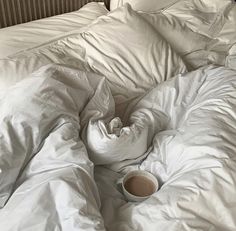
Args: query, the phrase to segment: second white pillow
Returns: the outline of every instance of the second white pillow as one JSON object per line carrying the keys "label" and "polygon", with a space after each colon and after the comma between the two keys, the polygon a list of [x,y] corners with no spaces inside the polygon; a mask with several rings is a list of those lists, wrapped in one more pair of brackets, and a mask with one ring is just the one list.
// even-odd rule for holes
{"label": "second white pillow", "polygon": [[131,9],[130,5],[126,5],[106,15],[101,17],[88,27],[86,31],[81,34],[81,38],[80,44],[85,50],[85,58],[92,70],[95,72],[105,76],[109,81],[113,96],[115,96],[116,105],[126,102],[131,99],[138,96],[159,83],[168,79],[178,74],[186,71],[186,67],[182,59],[158,33],[150,24],[137,13]]}

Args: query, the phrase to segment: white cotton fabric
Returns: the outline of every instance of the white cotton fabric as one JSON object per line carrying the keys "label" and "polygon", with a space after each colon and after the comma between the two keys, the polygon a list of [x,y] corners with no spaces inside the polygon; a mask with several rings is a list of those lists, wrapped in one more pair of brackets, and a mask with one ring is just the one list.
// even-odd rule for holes
{"label": "white cotton fabric", "polygon": [[103,3],[92,2],[87,4],[78,10],[73,12],[55,16],[42,19],[30,22],[9,27],[0,29],[0,58],[4,58],[13,55],[18,52],[26,50],[42,44],[58,37],[64,35],[71,33],[87,25],[101,15],[105,15],[108,11]]}
{"label": "white cotton fabric", "polygon": [[236,26],[236,22],[235,18],[236,12],[236,4],[229,0],[217,1],[198,0],[198,1],[181,0],[169,7],[160,11],[149,13],[139,12],[171,45],[173,49],[177,51],[191,70],[211,63],[230,67],[236,69],[235,62],[233,61],[235,56]]}
{"label": "white cotton fabric", "polygon": [[[98,74],[106,76],[116,103],[120,105],[117,109],[117,114],[121,116],[129,101],[143,93],[148,89],[167,79],[177,74],[187,72],[186,67],[182,59],[158,33],[144,19],[131,9],[129,5],[125,6],[114,11],[105,16],[101,17],[87,27],[83,28],[83,33],[76,32],[72,35],[66,36],[37,48],[28,51],[22,52],[7,59],[0,59],[0,74],[0,89],[4,90],[9,86],[20,80],[29,76],[29,74],[46,64],[55,63],[65,64],[88,71],[92,71]],[[112,33],[115,28],[116,33]]]}
{"label": "white cotton fabric", "polygon": [[150,24],[149,24],[126,4],[126,5],[106,15],[99,18],[81,33],[80,46],[84,48],[84,56],[91,70],[99,74],[105,75],[109,81],[112,92],[115,98],[116,105],[120,105],[116,112],[120,115],[127,105],[127,102],[138,96],[151,87],[177,74],[187,72],[186,66],[181,58],[170,46],[153,28]]}
{"label": "white cotton fabric", "polygon": [[134,10],[147,12],[151,12],[160,10],[173,4],[179,0],[141,0],[110,0],[110,10],[113,10],[124,5],[125,3],[129,3],[131,5]]}
{"label": "white cotton fabric", "polygon": [[[235,62],[236,21],[235,17],[236,13],[236,5],[234,1],[230,0],[219,0],[215,1],[201,0],[193,1],[193,0],[163,1],[144,1],[132,0],[124,1],[111,1],[111,5],[122,6],[127,2],[131,5],[133,9],[138,11],[142,17],[144,17],[165,39],[171,46],[183,59],[189,70],[193,70],[197,68],[211,63],[214,64],[227,66],[236,69]],[[166,5],[162,8],[158,6],[164,4]]]}
{"label": "white cotton fabric", "polygon": [[[236,96],[235,47],[235,4],[225,0],[219,1],[202,0],[186,1],[182,0],[166,9],[156,17],[156,13],[148,14],[135,12],[127,5],[103,16],[90,25],[68,35],[64,35],[49,42],[0,60],[0,231],[13,231],[34,230],[38,231],[77,230],[139,231],[148,230],[188,231],[193,230],[232,231],[236,230],[236,160],[235,156],[236,150],[235,140],[236,134]],[[142,169],[153,173],[159,181],[161,188],[148,199],[140,203],[131,203],[126,201],[116,182],[127,172],[133,169]],[[137,35],[131,41],[122,39],[126,32]],[[185,61],[189,68],[197,70],[187,73],[180,73],[186,70]],[[208,63],[215,63],[222,66],[204,66]],[[166,57],[162,65],[158,66],[162,57]],[[177,59],[183,69],[176,65]],[[125,102],[126,107],[121,107],[121,102]],[[48,66],[53,63],[62,64]],[[173,29],[173,34],[168,32]]]}
{"label": "white cotton fabric", "polygon": [[[98,41],[93,37],[86,34],[86,38],[81,39],[80,32],[88,30],[86,27],[74,32],[70,35],[64,35],[49,42],[41,45],[37,48],[29,49],[7,58],[0,58],[0,92],[20,80],[27,77],[32,72],[36,70],[43,65],[51,63],[59,63],[68,65],[85,70],[92,70],[108,76],[109,80],[118,85],[111,90],[117,93],[116,100],[124,100],[128,93],[123,88],[123,82],[128,80],[125,77],[122,81],[122,76],[130,73],[136,76],[140,75],[145,80],[138,85],[145,85],[149,80],[144,77],[154,71],[150,64],[150,59],[159,62],[160,54],[162,58],[165,51],[161,50],[158,54],[154,53],[152,47],[148,53],[148,57],[142,58],[144,52],[137,46],[133,46],[132,41],[129,47],[134,49],[129,52],[122,39],[122,45],[119,44],[122,37],[113,38],[124,32],[123,25],[125,21],[124,10],[119,9],[102,19],[98,20],[89,32],[97,36]],[[141,13],[137,16],[129,11],[130,24],[126,27],[137,25],[144,25],[140,21],[140,16],[150,23],[152,28],[154,27],[158,34],[155,38],[160,38],[160,34],[164,41],[170,44],[174,51],[180,55],[190,71],[202,66],[210,64],[224,65],[236,69],[235,62],[235,27],[236,5],[229,1],[211,2],[205,0],[198,4],[192,0],[187,2],[183,0],[160,12],[152,13]],[[137,27],[136,32],[142,40],[153,41],[153,37],[143,36],[147,32],[144,28]],[[169,58],[168,70],[169,74],[179,71],[175,67],[176,62],[170,62]],[[115,29],[113,25],[115,20],[110,18],[113,14],[117,20],[120,19],[120,26],[116,28],[116,33],[108,34]],[[94,30],[101,26],[105,27],[106,37],[98,36],[100,32]],[[132,84],[129,89],[135,87],[137,91],[136,81],[132,82],[134,77],[129,76],[129,80]],[[154,34],[153,29],[150,29],[150,25],[145,24],[148,29],[149,34]],[[113,62],[114,58],[120,61],[120,67],[115,69],[117,62]],[[116,45],[111,51],[109,44],[113,45],[116,40]],[[117,54],[117,49],[119,53],[118,57],[114,57],[113,51]],[[130,53],[134,55],[134,59],[130,60]],[[93,57],[93,51],[100,56]],[[109,54],[111,59],[108,59],[104,54]],[[114,78],[115,73],[118,77]]]}
{"label": "white cotton fabric", "polygon": [[[157,130],[149,150],[143,155],[144,161],[123,168],[123,172],[134,169],[143,169],[152,173],[158,178],[161,188],[148,199],[140,203],[126,203],[125,198],[120,192],[116,182],[121,176],[110,169],[109,166],[96,168],[95,174],[102,201],[102,212],[107,229],[112,231],[145,230],[167,230],[176,231],[195,230],[233,231],[236,227],[235,207],[236,199],[236,191],[235,187],[236,181],[236,161],[235,157],[236,147],[234,140],[236,136],[236,126],[235,122],[236,116],[236,72],[227,68],[210,66],[174,78],[161,84],[148,93],[134,105],[130,107],[130,111],[144,109],[164,115],[159,121],[163,126]],[[153,126],[158,121],[149,121]]]}
{"label": "white cotton fabric", "polygon": [[[54,231],[59,230],[105,230],[99,209],[100,201],[97,189],[93,176],[93,163],[89,160],[86,149],[80,137],[80,122],[79,115],[96,90],[96,85],[100,85],[99,90],[103,92],[104,81],[99,82],[101,78],[95,79],[93,75],[69,68],[54,65],[43,68],[37,74],[15,85],[0,101],[0,220],[1,231],[11,231],[35,230],[39,231],[48,230]],[[98,103],[100,98],[96,98]]]}
{"label": "white cotton fabric", "polygon": [[[95,165],[110,165],[110,168],[116,170],[120,170],[122,167],[137,161],[136,159],[143,158],[143,154],[146,152],[152,141],[154,134],[158,131],[162,129],[166,121],[170,120],[168,116],[155,110],[151,110],[146,108],[138,107],[130,114],[129,110],[126,111],[129,115],[125,124],[123,124],[120,118],[115,116],[115,103],[109,88],[101,94],[98,90],[99,95],[95,94],[88,104],[86,106],[81,115],[82,134],[82,138],[86,145],[91,159]],[[99,101],[104,103],[98,105],[97,97],[103,98]]]}
{"label": "white cotton fabric", "polygon": [[[222,67],[208,66],[195,71],[177,76],[159,85],[131,103],[125,114],[125,125],[129,130],[133,124],[138,126],[144,123],[139,142],[147,143],[147,150],[137,157],[139,145],[136,141],[137,136],[132,133],[127,133],[126,147],[117,134],[125,129],[121,122],[114,115],[114,100],[105,78],[62,66],[43,67],[37,74],[15,85],[0,102],[1,116],[1,147],[0,166],[1,170],[0,193],[1,200],[0,223],[2,230],[26,230],[30,228],[37,230],[57,230],[57,226],[62,230],[106,230],[118,231],[166,229],[176,231],[197,228],[203,230],[211,229],[217,231],[226,230],[233,231],[236,226],[235,213],[236,177],[235,146],[236,127],[234,122],[236,118],[236,71]],[[161,188],[147,200],[140,203],[127,203],[115,182],[123,175],[113,171],[116,169],[123,172],[138,168],[152,172],[159,180]],[[108,143],[101,148],[96,141],[82,143],[86,134],[96,134],[99,128],[106,128],[100,134],[101,140]],[[101,200],[101,215],[99,209],[100,202],[93,176],[93,165],[89,158],[101,161],[107,160],[106,167],[96,167],[95,174]],[[123,159],[123,152],[120,156],[114,155],[117,149],[112,149],[111,140],[121,151],[126,149],[127,159]],[[107,142],[105,130],[115,134]],[[96,124],[92,131],[87,125],[91,123]],[[95,127],[102,123],[105,127]],[[95,151],[91,152],[91,142]],[[9,168],[4,168],[7,161]],[[117,163],[111,161],[112,157]],[[181,219],[181,223],[175,221]],[[100,154],[105,151],[106,155]]]}

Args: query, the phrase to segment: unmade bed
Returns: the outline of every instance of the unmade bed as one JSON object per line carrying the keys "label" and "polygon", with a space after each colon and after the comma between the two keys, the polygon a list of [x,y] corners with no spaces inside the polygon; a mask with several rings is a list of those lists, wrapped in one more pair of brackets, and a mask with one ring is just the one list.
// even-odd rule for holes
{"label": "unmade bed", "polygon": [[[102,3],[91,2],[85,5],[77,11],[0,29],[0,231],[15,231],[32,230],[36,231],[78,230],[140,231],[165,230],[172,231],[193,230],[236,231],[236,27],[236,4],[229,0],[181,0],[155,1],[111,0],[109,9]],[[136,169],[145,170],[153,174],[159,181],[160,189],[143,202],[130,202],[126,200],[117,183],[128,171]]]}

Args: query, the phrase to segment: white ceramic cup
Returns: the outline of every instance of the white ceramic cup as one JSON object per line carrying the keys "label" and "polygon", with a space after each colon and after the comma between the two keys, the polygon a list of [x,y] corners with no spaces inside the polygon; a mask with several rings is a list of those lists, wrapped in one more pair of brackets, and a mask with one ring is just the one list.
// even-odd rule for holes
{"label": "white ceramic cup", "polygon": [[[146,171],[140,170],[135,170],[129,172],[122,178],[118,181],[118,184],[121,184],[122,189],[123,193],[128,201],[136,202],[140,202],[150,197],[153,193],[157,191],[159,187],[158,181],[155,176],[150,173]],[[144,177],[148,180],[152,182],[155,187],[154,192],[147,196],[137,196],[132,194],[125,188],[125,184],[127,181],[129,179],[136,176],[140,176]]]}

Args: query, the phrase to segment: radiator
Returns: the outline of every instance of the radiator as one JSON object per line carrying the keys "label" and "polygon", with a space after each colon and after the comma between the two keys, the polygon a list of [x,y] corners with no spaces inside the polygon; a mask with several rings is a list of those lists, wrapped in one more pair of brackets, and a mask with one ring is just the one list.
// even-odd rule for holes
{"label": "radiator", "polygon": [[[1,28],[38,19],[55,15],[70,12],[76,10],[80,8],[87,3],[92,1],[99,2],[104,0],[0,0],[0,28]],[[109,0],[105,0],[106,5],[108,5]]]}

